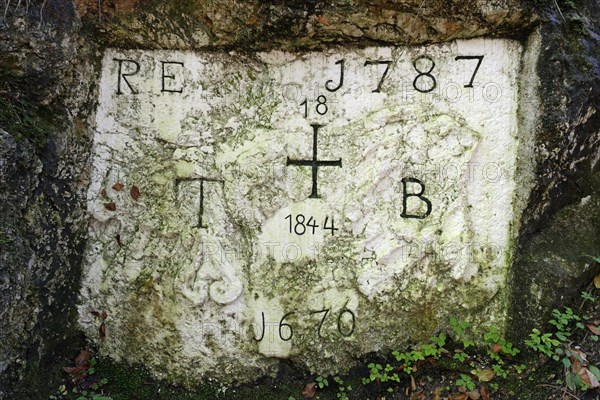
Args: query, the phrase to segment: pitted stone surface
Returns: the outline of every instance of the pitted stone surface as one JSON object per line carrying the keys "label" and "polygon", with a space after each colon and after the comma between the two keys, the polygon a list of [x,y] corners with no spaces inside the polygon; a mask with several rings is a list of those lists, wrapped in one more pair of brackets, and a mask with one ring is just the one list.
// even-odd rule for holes
{"label": "pitted stone surface", "polygon": [[292,53],[276,51],[246,55],[218,52],[132,51],[108,50],[104,55],[95,133],[92,178],[88,193],[88,210],[92,218],[81,294],[80,323],[90,337],[96,337],[99,321],[91,312],[106,310],[109,316],[102,351],[113,358],[144,362],[159,374],[182,380],[210,376],[228,380],[228,368],[236,369],[235,379],[251,379],[275,365],[273,357],[297,359],[316,371],[331,372],[348,367],[353,357],[427,336],[456,315],[476,323],[504,322],[506,306],[505,282],[515,234],[512,227],[517,149],[517,83],[521,45],[509,40],[479,39],[413,48],[332,49],[324,52]]}

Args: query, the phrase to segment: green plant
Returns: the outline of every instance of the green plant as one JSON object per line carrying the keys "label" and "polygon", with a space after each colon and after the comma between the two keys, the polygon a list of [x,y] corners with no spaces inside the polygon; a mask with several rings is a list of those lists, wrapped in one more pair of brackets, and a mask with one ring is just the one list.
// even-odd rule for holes
{"label": "green plant", "polygon": [[83,351],[76,360],[78,366],[64,369],[70,373],[71,382],[76,385],[69,391],[65,385],[61,385],[55,395],[50,396],[51,400],[65,399],[84,400],[112,400],[112,398],[104,395],[102,388],[108,383],[108,379],[97,376],[95,369],[97,362],[96,358],[89,358],[90,351]]}
{"label": "green plant", "polygon": [[[560,361],[563,366],[566,387],[572,391],[589,389],[593,379],[600,380],[600,370],[594,365],[589,365],[584,353],[579,350],[573,350],[572,336],[576,329],[585,329],[582,319],[570,307],[564,307],[564,312],[557,309],[552,310],[552,319],[548,322],[555,327],[556,332],[550,332],[544,333],[537,329],[533,329],[531,334],[529,334],[530,339],[524,341],[527,347],[556,361]],[[596,303],[596,298],[587,292],[582,292],[581,296],[584,300]],[[597,341],[597,337],[591,339]]]}
{"label": "green plant", "polygon": [[322,389],[329,386],[329,383],[327,379],[321,376],[317,376],[316,379],[315,379],[319,388]]}
{"label": "green plant", "polygon": [[449,322],[452,330],[454,334],[454,339],[458,341],[462,342],[464,349],[474,345],[475,343],[467,337],[466,332],[469,327],[470,327],[470,323],[466,321],[460,321],[453,317],[451,317]]}
{"label": "green plant", "polygon": [[596,298],[587,292],[585,291],[584,290],[581,294],[581,297],[586,300],[591,301],[592,303],[596,301]]}
{"label": "green plant", "polygon": [[499,330],[495,325],[488,326],[488,331],[484,335],[484,342],[485,342],[493,346],[499,346],[499,349],[492,349],[488,350],[488,354],[492,359],[497,360],[499,359],[498,353],[510,356],[514,356],[520,352],[519,348],[514,347],[512,343],[506,340],[500,335]]}
{"label": "green plant", "polygon": [[335,378],[334,376],[334,380],[338,385],[338,390],[337,397],[341,400],[348,400],[347,392],[348,392],[352,391],[352,387],[350,385],[346,385],[345,383],[340,377],[336,376]]}
{"label": "green plant", "polygon": [[463,362],[468,358],[467,352],[466,354],[465,352],[459,350],[454,354],[453,358],[457,360],[462,363]]}
{"label": "green plant", "polygon": [[531,334],[529,334],[530,339],[525,341],[526,346],[549,357],[553,358],[557,361],[559,360],[559,356],[554,354],[556,348],[557,348],[561,345],[560,341],[554,338],[552,333],[543,333],[539,330],[534,328]]}
{"label": "green plant", "polygon": [[427,358],[438,359],[442,353],[447,352],[444,347],[446,343],[446,335],[442,333],[438,335],[432,336],[430,339],[430,343],[426,343],[415,347],[412,351],[402,352],[394,351],[393,354],[397,361],[401,362],[403,371],[408,374],[411,374],[419,361],[423,361]]}
{"label": "green plant", "polygon": [[476,385],[472,378],[468,375],[464,374],[460,374],[460,378],[456,382],[456,386],[460,388],[461,386],[469,391],[471,391],[475,389]]}

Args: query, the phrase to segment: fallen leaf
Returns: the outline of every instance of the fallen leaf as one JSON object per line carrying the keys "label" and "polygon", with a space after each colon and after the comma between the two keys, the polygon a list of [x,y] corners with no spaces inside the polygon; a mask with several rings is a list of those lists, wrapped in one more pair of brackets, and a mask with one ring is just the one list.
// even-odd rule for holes
{"label": "fallen leaf", "polygon": [[598,289],[600,289],[600,274],[596,276],[593,281],[594,282],[594,286]]}
{"label": "fallen leaf", "polygon": [[410,400],[427,400],[426,396],[422,390],[418,390],[420,391],[414,393],[410,396]]}
{"label": "fallen leaf", "polygon": [[493,345],[491,349],[492,353],[496,354],[500,352],[502,348],[502,346],[498,343],[497,343]]}
{"label": "fallen leaf", "polygon": [[306,384],[301,394],[304,397],[312,398],[313,397],[316,395],[316,384],[315,382],[311,382],[311,383]]}
{"label": "fallen leaf", "polygon": [[104,340],[106,336],[106,327],[104,322],[102,322],[99,328],[99,336],[101,340]]}
{"label": "fallen leaf", "polygon": [[105,321],[107,318],[107,312],[104,310],[103,309],[101,316],[103,321]]}
{"label": "fallen leaf", "polygon": [[416,391],[417,388],[415,380],[413,376],[412,375],[410,376],[411,380],[411,389],[413,392]]}
{"label": "fallen leaf", "polygon": [[116,240],[119,246],[122,247],[123,245],[122,241],[121,240],[120,234],[117,234],[115,237]]}
{"label": "fallen leaf", "polygon": [[598,380],[592,373],[589,369],[584,367],[584,368],[579,369],[578,374],[582,380],[585,385],[592,389],[600,387],[600,382],[599,384]]}
{"label": "fallen leaf", "polygon": [[63,370],[69,374],[71,381],[75,384],[79,384],[85,377],[85,373],[89,368],[89,360],[91,356],[91,351],[83,349],[78,355],[75,359],[76,366],[72,367],[63,367]]}
{"label": "fallen leaf", "polygon": [[440,396],[441,390],[439,387],[436,387],[433,393],[433,400],[441,400],[441,394]]}
{"label": "fallen leaf", "polygon": [[480,396],[478,389],[475,389],[467,393],[467,395],[470,400],[479,400]]}
{"label": "fallen leaf", "polygon": [[488,382],[492,380],[494,378],[495,374],[493,370],[488,368],[489,369],[475,369],[471,371],[472,374],[476,376],[480,381],[484,382]]}
{"label": "fallen leaf", "polygon": [[89,364],[89,360],[91,357],[91,352],[85,349],[80,351],[79,355],[75,358],[75,364],[78,366],[88,366]]}
{"label": "fallen leaf", "polygon": [[124,185],[120,182],[116,182],[118,183],[115,183],[112,187],[113,190],[117,191],[121,191],[124,187]]}
{"label": "fallen leaf", "polygon": [[103,197],[107,197],[107,194],[106,189],[103,188],[100,193],[101,196]]}
{"label": "fallen leaf", "polygon": [[78,367],[63,367],[63,370],[68,373],[72,375],[73,375],[72,379],[76,377],[78,375],[84,372],[88,369],[88,367],[80,366]]}
{"label": "fallen leaf", "polygon": [[110,203],[105,203],[104,206],[107,210],[112,211],[116,211],[116,206],[114,202],[108,202]]}
{"label": "fallen leaf", "polygon": [[130,190],[130,194],[131,196],[134,200],[138,200],[141,194],[139,189],[137,186],[133,185]]}
{"label": "fallen leaf", "polygon": [[588,365],[587,358],[586,354],[581,351],[574,349],[568,348],[570,349],[568,349],[571,354],[570,358],[571,362],[571,368],[572,372],[577,373],[579,372],[581,368],[586,366]]}
{"label": "fallen leaf", "polygon": [[327,19],[321,15],[316,15],[315,17],[316,19],[321,25],[328,26],[329,24]]}
{"label": "fallen leaf", "polygon": [[483,386],[480,389],[480,393],[482,397],[482,400],[490,400],[490,396],[487,387]]}
{"label": "fallen leaf", "polygon": [[598,326],[591,325],[587,325],[588,329],[595,335],[599,335],[600,337],[600,330]]}
{"label": "fallen leaf", "polygon": [[467,400],[468,398],[467,394],[461,393],[455,393],[457,394],[453,394],[448,397],[448,400]]}

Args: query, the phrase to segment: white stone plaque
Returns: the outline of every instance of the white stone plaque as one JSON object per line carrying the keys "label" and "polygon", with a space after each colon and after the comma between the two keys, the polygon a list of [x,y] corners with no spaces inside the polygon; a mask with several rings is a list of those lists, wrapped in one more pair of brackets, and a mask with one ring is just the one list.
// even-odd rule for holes
{"label": "white stone plaque", "polygon": [[213,377],[223,379],[252,379],[275,368],[277,358],[291,358],[321,373],[344,370],[356,356],[379,350],[390,350],[432,334],[454,316],[479,323],[503,323],[506,310],[505,283],[512,253],[517,143],[517,81],[522,47],[516,41],[481,39],[421,47],[336,48],[321,52],[291,53],[276,51],[261,53],[108,50],[103,58],[88,204],[91,219],[79,320],[90,337],[99,339],[100,312],[107,311],[102,351],[113,358],[142,362],[160,375],[187,381]]}

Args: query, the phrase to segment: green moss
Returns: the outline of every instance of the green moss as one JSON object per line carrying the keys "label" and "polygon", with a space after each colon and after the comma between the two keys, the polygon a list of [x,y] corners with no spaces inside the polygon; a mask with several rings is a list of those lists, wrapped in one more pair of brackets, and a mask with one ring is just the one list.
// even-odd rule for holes
{"label": "green moss", "polygon": [[0,233],[0,245],[2,245],[9,242],[10,240],[10,238],[5,235],[6,234]]}
{"label": "green moss", "polygon": [[105,392],[115,400],[135,400],[139,399],[168,400],[275,400],[286,399],[290,396],[297,396],[301,389],[300,384],[296,382],[281,381],[276,384],[249,385],[224,389],[214,384],[206,384],[189,389],[173,385],[161,380],[155,380],[144,366],[138,365],[129,365],[113,361],[109,359],[100,359],[95,369],[100,377],[108,379],[108,383],[105,387]]}
{"label": "green moss", "polygon": [[36,105],[23,101],[0,96],[0,127],[4,129],[13,135],[19,140],[26,140],[30,142],[39,149],[43,147],[52,130],[52,126],[51,117],[48,110],[42,108]]}

